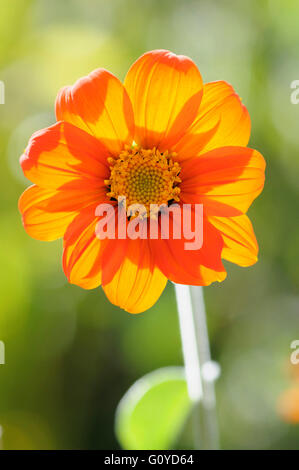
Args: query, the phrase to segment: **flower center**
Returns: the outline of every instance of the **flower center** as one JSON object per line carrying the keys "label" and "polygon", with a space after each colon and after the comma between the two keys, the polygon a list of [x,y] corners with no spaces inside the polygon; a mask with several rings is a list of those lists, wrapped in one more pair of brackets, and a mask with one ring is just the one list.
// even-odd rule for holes
{"label": "flower center", "polygon": [[145,150],[136,147],[132,148],[128,148],[121,152],[118,158],[109,158],[108,161],[111,170],[110,179],[104,182],[109,188],[108,196],[112,198],[126,197],[126,203],[127,207],[133,204],[141,204],[146,207],[147,217],[150,213],[150,205],[155,204],[159,206],[163,204],[168,204],[172,201],[179,201],[179,197],[180,189],[177,184],[181,182],[179,175],[181,169],[179,164],[173,160],[174,153],[165,152],[161,153],[156,149]]}

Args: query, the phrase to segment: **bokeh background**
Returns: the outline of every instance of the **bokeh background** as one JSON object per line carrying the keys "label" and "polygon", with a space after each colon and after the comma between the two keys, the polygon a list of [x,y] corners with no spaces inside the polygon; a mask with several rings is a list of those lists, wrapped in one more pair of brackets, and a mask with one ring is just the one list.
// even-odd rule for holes
{"label": "bokeh background", "polygon": [[[44,243],[30,239],[23,229],[17,207],[18,197],[28,184],[19,168],[18,159],[33,131],[54,123],[54,102],[57,90],[98,67],[105,67],[122,79],[131,63],[146,50],[164,48],[193,57],[206,81],[223,79],[233,84],[249,110],[253,124],[250,145],[260,150],[267,160],[266,188],[250,210],[260,248],[259,263],[246,269],[227,264],[228,278],[224,283],[205,288],[205,294],[213,358],[221,363],[222,375],[217,384],[217,395],[222,447],[228,449],[299,449],[299,425],[285,422],[277,410],[278,397],[293,385],[299,366],[290,365],[291,341],[299,338],[299,226],[298,222],[299,162],[299,105],[290,104],[291,82],[299,78],[299,2],[295,0],[221,0],[50,0],[0,0],[0,78],[5,84],[5,104],[0,106],[1,201],[0,238],[1,267],[0,274],[0,339],[6,343],[6,365],[0,365],[0,424],[3,430],[2,447],[6,449],[119,449],[114,430],[114,411],[120,399],[135,380],[155,368],[183,364],[173,286],[169,285],[157,304],[144,314],[133,316],[111,305],[100,288],[90,292],[67,284],[61,265],[61,242]],[[193,446],[188,425],[176,445],[179,449]]]}

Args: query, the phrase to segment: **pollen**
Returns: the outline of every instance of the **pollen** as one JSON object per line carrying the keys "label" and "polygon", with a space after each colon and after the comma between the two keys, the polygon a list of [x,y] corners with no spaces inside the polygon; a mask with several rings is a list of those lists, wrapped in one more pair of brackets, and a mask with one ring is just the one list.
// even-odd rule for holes
{"label": "pollen", "polygon": [[128,148],[121,152],[117,158],[109,158],[108,162],[110,166],[110,180],[104,180],[109,189],[107,193],[108,196],[116,199],[126,197],[126,203],[127,207],[134,204],[142,204],[146,209],[146,215],[150,216],[150,205],[154,204],[159,206],[164,204],[168,205],[173,201],[179,201],[179,197],[180,189],[178,185],[181,181],[178,175],[181,169],[179,163],[174,161],[175,153],[161,152],[155,148],[153,149],[140,149],[136,147],[134,148]]}

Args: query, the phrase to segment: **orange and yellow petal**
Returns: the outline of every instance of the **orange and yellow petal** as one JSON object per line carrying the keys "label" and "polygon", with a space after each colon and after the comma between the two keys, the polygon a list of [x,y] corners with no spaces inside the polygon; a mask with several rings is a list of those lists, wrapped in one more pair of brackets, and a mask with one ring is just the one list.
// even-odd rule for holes
{"label": "orange and yellow petal", "polygon": [[241,147],[223,147],[211,151],[191,160],[183,162],[180,178],[182,179],[180,197],[181,201],[185,203],[202,203],[204,207],[204,214],[208,216],[213,215],[224,217],[240,215],[246,212],[253,201],[262,191],[264,184],[265,161],[262,155],[257,151],[249,148]]}
{"label": "orange and yellow petal", "polygon": [[222,258],[243,267],[251,266],[257,262],[258,250],[258,246],[251,222],[247,215],[243,215],[234,217],[219,217],[213,216],[209,217],[209,220],[214,227],[221,233],[224,243],[222,254]]}
{"label": "orange and yellow petal", "polygon": [[121,218],[119,223],[119,209],[120,208],[116,207],[115,212],[115,216],[114,220],[115,224],[115,239],[110,238],[103,241],[102,264],[102,284],[105,285],[110,283],[113,279],[123,262],[127,252],[129,240],[128,237],[122,239],[117,236],[119,228],[123,233],[126,233],[128,222],[126,216],[123,221]]}
{"label": "orange and yellow petal", "polygon": [[123,150],[125,144],[131,145],[134,132],[134,121],[131,103],[123,84],[112,74],[104,69],[97,69],[79,80],[72,86],[68,86],[62,89],[58,94],[56,101],[56,115],[58,121],[66,121],[73,124],[78,127],[91,134],[96,138],[103,142],[112,154],[117,155]]}
{"label": "orange and yellow petal", "polygon": [[[60,210],[56,208],[55,199],[57,202],[57,195],[60,200],[62,195],[58,195],[57,191],[40,188],[34,185],[26,189],[21,196],[19,200],[19,209],[22,215],[22,219],[25,230],[30,236],[36,239],[46,241],[51,241],[63,237],[65,231],[76,215],[76,211],[69,207],[70,203],[69,196],[72,196],[72,193],[68,193],[64,194],[64,200],[67,204],[63,208],[60,204]],[[80,209],[77,205],[76,210]]]}
{"label": "orange and yellow petal", "polygon": [[[166,277],[174,282],[181,284],[197,285],[204,286],[216,281],[220,282],[225,279],[226,273],[221,260],[221,255],[223,247],[223,240],[220,234],[206,218],[202,219],[202,244],[201,248],[195,250],[187,249],[186,244],[193,240],[186,238],[183,232],[181,238],[174,238],[172,230],[168,239],[162,239],[161,234],[157,240],[150,240],[150,245],[157,264]],[[175,226],[179,221],[170,214],[170,227]],[[183,216],[181,212],[181,226],[183,229]],[[195,229],[199,232],[199,226]],[[191,213],[192,217],[194,217],[194,213]],[[195,230],[194,224],[192,230]]]}
{"label": "orange and yellow petal", "polygon": [[148,240],[135,239],[137,240],[128,240],[126,254],[112,280],[104,285],[103,282],[103,288],[108,298],[113,304],[118,306],[131,313],[140,313],[148,309],[157,301],[165,287],[167,282],[167,278],[156,265],[150,250]]}
{"label": "orange and yellow petal", "polygon": [[96,227],[98,219],[95,215],[96,205],[93,205],[81,211],[69,226],[64,236],[63,264],[63,268],[69,282],[77,285],[86,289],[91,289],[100,286],[101,282],[102,264],[101,266],[102,241],[96,235]]}
{"label": "orange and yellow petal", "polygon": [[125,87],[133,105],[135,124],[135,140],[141,147],[148,148],[158,147],[161,151],[168,150],[182,137],[197,115],[202,95],[203,84],[200,72],[192,60],[185,56],[177,55],[165,50],[154,50],[143,55],[132,65],[125,79]]}
{"label": "orange and yellow petal", "polygon": [[104,187],[104,181],[109,175],[109,167],[107,162],[108,152],[104,145],[95,138],[84,131],[66,122],[59,122],[54,125],[33,134],[26,149],[21,157],[20,162],[21,166],[26,177],[34,183],[42,187],[49,189],[57,189],[66,187],[74,189],[88,190],[97,187]]}
{"label": "orange and yellow petal", "polygon": [[218,81],[205,84],[203,88],[203,95],[198,115],[191,126],[186,133],[174,147],[173,150],[178,153],[177,160],[185,160],[196,156],[219,147],[230,146],[247,146],[250,137],[251,125],[249,113],[239,97],[231,85],[224,81]]}

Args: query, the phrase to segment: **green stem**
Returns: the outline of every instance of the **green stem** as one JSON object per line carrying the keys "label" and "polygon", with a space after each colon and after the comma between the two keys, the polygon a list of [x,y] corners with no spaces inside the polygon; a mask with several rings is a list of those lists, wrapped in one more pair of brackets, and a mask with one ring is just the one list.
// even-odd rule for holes
{"label": "green stem", "polygon": [[219,437],[216,410],[216,403],[214,383],[219,371],[217,366],[211,359],[208,333],[202,287],[192,287],[176,284],[175,288],[178,310],[186,377],[189,395],[194,404],[193,414],[194,430],[194,445],[196,449],[219,449]]}

